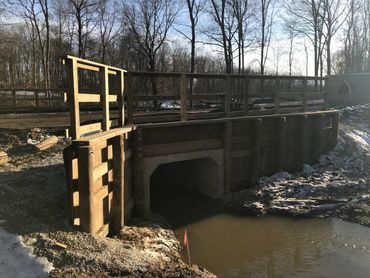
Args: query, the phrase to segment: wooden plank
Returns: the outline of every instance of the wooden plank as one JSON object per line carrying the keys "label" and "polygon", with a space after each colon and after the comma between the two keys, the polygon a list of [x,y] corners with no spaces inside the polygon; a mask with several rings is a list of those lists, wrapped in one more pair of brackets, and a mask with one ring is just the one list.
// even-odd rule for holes
{"label": "wooden plank", "polygon": [[108,160],[110,161],[103,162],[99,165],[93,168],[93,182],[97,181],[98,179],[102,178],[102,176],[108,173],[112,168],[112,160]]}
{"label": "wooden plank", "polygon": [[133,176],[135,199],[135,208],[136,214],[140,217],[145,217],[150,211],[150,196],[148,196],[148,188],[147,188],[142,174],[144,170],[143,157],[143,152],[142,154],[143,146],[143,129],[138,129],[134,134],[134,147],[133,172]]}
{"label": "wooden plank", "polygon": [[16,100],[17,102],[16,98],[16,94],[15,90],[12,90],[12,94],[13,104],[12,102],[13,107],[13,111],[15,114],[17,109],[16,104]]}
{"label": "wooden plank", "polygon": [[101,98],[101,96],[97,94],[84,94],[80,93],[78,96],[78,101],[81,102],[89,103],[94,102],[100,102]]}
{"label": "wooden plank", "polygon": [[38,98],[39,96],[37,91],[34,92],[35,102],[35,109],[37,113],[39,110],[39,99]]}
{"label": "wooden plank", "polygon": [[285,151],[284,147],[285,143],[285,131],[286,121],[286,117],[280,117],[276,119],[278,120],[277,126],[278,130],[277,135],[277,144],[278,144],[277,148],[278,150],[277,159],[276,164],[277,162],[277,172],[282,171],[284,168],[284,160],[285,162],[284,155]]}
{"label": "wooden plank", "polygon": [[117,86],[118,90],[117,95],[118,107],[119,111],[118,116],[119,121],[118,124],[119,127],[123,127],[125,123],[125,118],[124,99],[124,72],[120,72],[117,76]]}
{"label": "wooden plank", "polygon": [[114,154],[113,167],[114,178],[113,185],[113,201],[112,224],[112,229],[113,233],[119,233],[124,225],[125,217],[125,196],[124,192],[125,180],[125,148],[124,144],[125,136],[123,135],[119,135],[113,139],[113,150]]}
{"label": "wooden plank", "polygon": [[73,141],[73,144],[76,145],[82,146],[83,145],[92,145],[97,143],[98,142],[110,139],[121,134],[126,134],[136,129],[135,128],[134,126],[127,126],[123,128],[117,128],[88,136]]}
{"label": "wooden plank", "polygon": [[58,137],[56,136],[51,136],[49,137],[43,141],[35,145],[36,148],[40,151],[46,150],[47,149],[51,147],[57,143],[58,143]]}
{"label": "wooden plank", "polygon": [[127,97],[127,122],[128,124],[132,124],[133,122],[133,84],[132,73],[127,73],[126,77],[126,81],[125,94]]}
{"label": "wooden plank", "polygon": [[231,84],[231,80],[230,75],[227,75],[225,85],[226,86],[225,91],[225,116],[227,119],[230,115],[231,101],[231,95],[232,91]]}
{"label": "wooden plank", "polygon": [[74,60],[80,64],[88,65],[98,67],[108,67],[110,70],[115,71],[122,71],[126,72],[127,71],[119,68],[118,68],[110,66],[105,65],[100,63],[94,62],[84,59],[76,57],[71,55],[67,55],[65,58],[66,61],[70,60]]}
{"label": "wooden plank", "polygon": [[185,75],[186,74],[181,74],[180,81],[180,91],[181,109],[181,121],[186,121],[187,119],[187,81]]}
{"label": "wooden plank", "polygon": [[232,121],[228,121],[225,123],[224,138],[224,186],[225,194],[230,193],[231,191],[231,146],[232,126]]}
{"label": "wooden plank", "polygon": [[70,109],[70,135],[72,139],[78,139],[80,136],[80,115],[78,97],[79,92],[78,83],[78,74],[77,63],[75,59],[71,60],[66,60],[66,75],[68,87],[67,90]]}
{"label": "wooden plank", "polygon": [[99,67],[86,64],[78,63],[76,63],[76,64],[78,68],[92,71],[99,72],[100,68],[99,70]]}
{"label": "wooden plank", "polygon": [[302,115],[301,118],[301,134],[300,147],[301,151],[300,156],[300,160],[302,165],[307,162],[307,155],[306,157],[307,149],[307,143],[306,143],[308,139],[308,119],[307,115]]}
{"label": "wooden plank", "polygon": [[316,123],[316,135],[315,137],[316,141],[314,149],[314,159],[315,161],[318,160],[323,151],[323,148],[325,139],[323,135],[323,130],[324,124],[325,114],[321,114],[317,116]]}
{"label": "wooden plank", "polygon": [[335,147],[335,146],[337,143],[338,135],[339,117],[339,113],[336,113],[332,115],[332,130],[333,130],[332,134],[331,143],[331,147]]}
{"label": "wooden plank", "polygon": [[93,166],[92,151],[91,147],[77,147],[78,167],[79,186],[80,202],[79,208],[80,216],[80,220],[81,228],[85,231],[91,233],[96,232],[96,218],[94,214],[94,203],[92,191],[91,189],[93,185]]}
{"label": "wooden plank", "polygon": [[202,94],[192,95],[188,95],[188,98],[192,100],[219,100],[223,101],[225,98],[225,94],[223,93],[221,94]]}
{"label": "wooden plank", "polygon": [[260,139],[262,124],[262,118],[258,118],[254,120],[254,135],[253,146],[254,151],[251,162],[252,168],[251,180],[251,184],[255,184],[259,176],[260,172]]}
{"label": "wooden plank", "polygon": [[280,114],[280,100],[281,102],[280,97],[280,81],[279,76],[275,81],[276,85],[275,83],[275,94],[274,98],[275,104],[276,113]]}
{"label": "wooden plank", "polygon": [[3,164],[7,163],[9,159],[7,153],[3,152],[5,151],[0,151],[0,165]]}
{"label": "wooden plank", "polygon": [[137,95],[133,97],[134,102],[135,101],[159,101],[174,100],[178,100],[180,99],[179,96],[171,95],[155,95],[157,96],[149,95]]}
{"label": "wooden plank", "polygon": [[250,150],[238,150],[236,151],[232,151],[231,153],[231,157],[234,158],[238,158],[251,156],[254,153]]}
{"label": "wooden plank", "polygon": [[302,97],[302,112],[306,112],[307,110],[307,92],[303,92]]}
{"label": "wooden plank", "polygon": [[244,115],[248,115],[249,113],[249,78],[245,77],[244,79],[243,77],[243,109]]}
{"label": "wooden plank", "polygon": [[[82,125],[80,127],[80,136],[97,131],[102,131],[102,123],[100,122],[96,122],[98,123],[94,123]],[[110,120],[109,123],[108,122],[110,128],[116,126],[118,122],[118,120]]]}
{"label": "wooden plank", "polygon": [[109,81],[108,68],[106,67],[102,67],[104,68],[101,68],[100,76],[101,94],[101,100],[103,116],[102,121],[102,130],[105,131],[110,130],[109,123],[110,118],[109,113],[109,98],[108,100],[109,94]]}
{"label": "wooden plank", "polygon": [[144,145],[142,151],[143,157],[148,157],[162,155],[178,153],[183,153],[204,150],[219,149],[223,148],[223,141],[219,138],[214,138],[216,139],[199,140],[185,141],[169,143],[161,144]]}

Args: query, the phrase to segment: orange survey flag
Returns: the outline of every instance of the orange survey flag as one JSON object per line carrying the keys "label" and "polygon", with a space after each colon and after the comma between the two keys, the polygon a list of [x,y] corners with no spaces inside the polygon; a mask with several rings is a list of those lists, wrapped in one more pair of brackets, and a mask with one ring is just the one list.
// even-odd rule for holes
{"label": "orange survey flag", "polygon": [[188,238],[187,231],[185,228],[184,237],[184,246],[187,246],[188,244]]}

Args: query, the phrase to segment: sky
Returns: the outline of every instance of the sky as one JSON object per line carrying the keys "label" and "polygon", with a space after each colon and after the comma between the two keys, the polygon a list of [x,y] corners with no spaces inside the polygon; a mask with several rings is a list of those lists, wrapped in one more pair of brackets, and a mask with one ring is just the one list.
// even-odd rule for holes
{"label": "sky", "polygon": [[[282,29],[282,16],[278,13],[275,18],[275,24],[273,28],[273,34],[266,66],[268,70],[271,74],[276,74],[277,63],[279,65],[279,74],[288,74],[289,70],[288,59],[289,47],[290,43],[286,33],[284,33]],[[296,36],[294,39],[293,62],[293,75],[306,75],[306,55],[304,49],[305,40],[307,46],[309,55],[308,62],[308,75],[314,76],[314,58],[313,47],[308,39],[301,36]],[[259,69],[260,52],[258,48],[247,50],[245,57],[246,64],[249,64],[252,68]],[[169,36],[170,41],[172,46],[188,45],[190,48],[190,42],[183,36],[174,30],[172,30]],[[206,29],[210,19],[207,15],[201,15],[197,29],[197,40],[207,41],[205,37],[202,33],[202,29]],[[197,43],[197,53],[206,53],[217,56],[222,57],[216,47],[207,44]],[[177,20],[175,23],[176,28],[186,33],[190,33],[190,27],[188,28],[182,26],[181,22],[188,22],[188,16],[186,7],[179,14]],[[340,32],[333,38],[332,47],[332,54],[339,50],[343,44],[340,37]],[[279,63],[277,61],[277,56],[280,56]],[[237,58],[233,63],[237,64]]]}

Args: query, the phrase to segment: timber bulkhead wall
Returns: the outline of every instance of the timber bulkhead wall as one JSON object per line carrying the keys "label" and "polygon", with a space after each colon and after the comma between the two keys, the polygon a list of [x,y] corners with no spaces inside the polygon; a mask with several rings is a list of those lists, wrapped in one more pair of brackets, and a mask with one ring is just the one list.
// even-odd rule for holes
{"label": "timber bulkhead wall", "polygon": [[227,118],[201,121],[149,124],[137,125],[133,135],[134,168],[134,187],[136,212],[142,216],[150,212],[150,176],[160,164],[204,158],[211,158],[217,163],[220,173],[219,178],[224,178],[220,183],[221,188],[214,188],[209,195],[219,197],[230,192],[238,191],[249,187],[256,183],[258,176],[271,175],[281,170],[292,171],[300,170],[305,162],[311,164],[318,161],[320,155],[327,152],[336,145],[338,128],[338,113],[333,111],[299,114],[273,115],[259,117],[251,117]]}

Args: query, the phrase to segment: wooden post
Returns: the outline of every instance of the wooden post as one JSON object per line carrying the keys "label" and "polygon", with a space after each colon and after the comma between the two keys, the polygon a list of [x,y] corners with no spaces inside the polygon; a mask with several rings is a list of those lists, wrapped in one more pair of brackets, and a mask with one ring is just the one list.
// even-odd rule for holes
{"label": "wooden post", "polygon": [[12,89],[12,94],[13,108],[13,112],[16,113],[16,108],[17,110],[16,103],[16,93],[15,89]]}
{"label": "wooden post", "polygon": [[125,123],[125,119],[124,100],[124,73],[123,71],[119,71],[118,73],[117,71],[117,89],[118,87],[117,96],[117,100],[119,108],[119,127],[123,127]]}
{"label": "wooden post", "polygon": [[75,59],[66,59],[66,76],[68,87],[67,86],[68,101],[70,108],[70,126],[71,130],[70,135],[72,139],[76,139],[80,138],[80,116],[78,96],[79,95],[78,80],[78,74],[77,63]]}
{"label": "wooden post", "polygon": [[95,218],[93,214],[93,197],[92,190],[94,177],[93,176],[93,152],[91,146],[80,146],[77,148],[78,166],[79,188],[80,200],[79,209],[80,215],[80,223],[83,230],[87,232],[94,233],[95,224],[94,221]]}
{"label": "wooden post", "polygon": [[254,120],[254,129],[253,148],[253,152],[251,164],[252,164],[251,184],[255,184],[259,176],[260,172],[260,142],[261,138],[260,137],[262,122],[262,118],[258,118]]}
{"label": "wooden post", "polygon": [[66,171],[67,177],[67,193],[68,195],[67,200],[71,214],[70,215],[71,225],[80,225],[80,223],[76,223],[76,218],[79,218],[79,208],[75,202],[74,195],[77,190],[78,192],[78,166],[76,154],[74,146],[70,145],[63,150],[63,159]]}
{"label": "wooden post", "polygon": [[337,145],[338,134],[339,118],[339,114],[338,112],[334,114],[332,118],[332,133],[331,147],[335,147],[336,143]]}
{"label": "wooden post", "polygon": [[307,91],[304,91],[302,95],[302,112],[306,112],[307,110]]}
{"label": "wooden post", "polygon": [[133,172],[133,176],[135,192],[135,199],[136,213],[138,216],[145,217],[149,209],[146,198],[146,190],[144,181],[143,176],[144,167],[143,162],[143,138],[142,129],[140,128],[135,131],[134,136],[134,149]]}
{"label": "wooden post", "polygon": [[326,85],[327,79],[325,79],[325,83],[323,95],[324,109],[327,110],[328,108],[328,92],[326,88],[327,87]]}
{"label": "wooden post", "polygon": [[249,78],[246,76],[243,80],[243,86],[244,84],[243,93],[244,107],[243,112],[244,110],[244,115],[248,115],[249,113]]}
{"label": "wooden post", "polygon": [[110,123],[109,112],[109,79],[108,68],[106,67],[101,67],[99,72],[100,76],[101,94],[101,101],[103,114],[102,123],[102,131],[106,131],[110,129],[109,121]]}
{"label": "wooden post", "polygon": [[314,158],[315,162],[319,158],[323,151],[324,142],[323,131],[324,124],[325,114],[320,114],[317,116],[316,134],[316,142],[314,152]]}
{"label": "wooden post", "polygon": [[277,114],[281,113],[280,112],[280,78],[278,77],[276,78],[275,91],[275,109]]}
{"label": "wooden post", "polygon": [[301,129],[300,148],[301,149],[300,154],[300,160],[302,165],[307,162],[306,157],[307,144],[308,130],[308,122],[307,115],[302,115],[300,125]]}
{"label": "wooden post", "polygon": [[185,74],[181,74],[180,81],[180,90],[181,108],[181,121],[186,121],[187,119],[187,87],[186,78]]}
{"label": "wooden post", "polygon": [[277,124],[278,130],[278,143],[277,165],[277,172],[282,171],[284,168],[284,164],[285,158],[284,160],[285,147],[284,149],[285,143],[285,133],[286,117],[279,117],[278,120],[278,126]]}
{"label": "wooden post", "polygon": [[39,104],[38,91],[36,90],[34,90],[35,104],[35,109],[37,113],[39,110]]}
{"label": "wooden post", "polygon": [[124,143],[125,139],[125,135],[116,136],[113,140],[113,176],[114,174],[113,181],[113,207],[112,228],[114,233],[119,233],[124,225],[124,214],[125,216],[124,207],[124,183],[125,149]]}
{"label": "wooden post", "polygon": [[225,122],[224,137],[224,185],[225,191],[224,193],[226,194],[231,192],[231,147],[232,127],[232,122],[233,121],[229,120]]}
{"label": "wooden post", "polygon": [[226,85],[225,96],[225,116],[226,118],[230,117],[230,113],[231,97],[232,90],[231,89],[231,76],[228,74],[226,77],[226,82],[225,87]]}
{"label": "wooden post", "polygon": [[133,77],[131,72],[128,72],[126,76],[126,83],[125,90],[125,94],[127,97],[127,122],[128,124],[132,124],[133,122]]}

